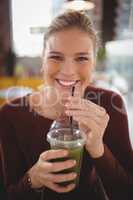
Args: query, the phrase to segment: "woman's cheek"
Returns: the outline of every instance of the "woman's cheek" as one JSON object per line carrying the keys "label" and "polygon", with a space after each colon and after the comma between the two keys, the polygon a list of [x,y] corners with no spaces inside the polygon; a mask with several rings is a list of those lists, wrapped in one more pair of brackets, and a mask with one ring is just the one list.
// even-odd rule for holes
{"label": "woman's cheek", "polygon": [[83,66],[85,67],[81,67],[81,69],[79,71],[79,75],[82,83],[87,84],[89,83],[91,78],[91,74],[92,70],[87,66]]}
{"label": "woman's cheek", "polygon": [[48,83],[52,81],[53,82],[57,73],[59,72],[60,68],[60,67],[59,63],[48,62],[46,66],[45,65],[44,73],[44,77],[45,79]]}
{"label": "woman's cheek", "polygon": [[49,75],[54,75],[59,72],[60,68],[60,63],[56,62],[49,61],[47,65],[47,70]]}

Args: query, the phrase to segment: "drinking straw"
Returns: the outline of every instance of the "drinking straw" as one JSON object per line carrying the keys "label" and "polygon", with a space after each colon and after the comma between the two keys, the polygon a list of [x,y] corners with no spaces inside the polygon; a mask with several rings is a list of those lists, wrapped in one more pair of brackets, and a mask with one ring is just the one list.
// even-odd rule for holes
{"label": "drinking straw", "polygon": [[[73,118],[74,117],[70,116],[70,126],[71,134],[73,134]],[[74,96],[75,86],[72,86],[72,88],[71,95]]]}

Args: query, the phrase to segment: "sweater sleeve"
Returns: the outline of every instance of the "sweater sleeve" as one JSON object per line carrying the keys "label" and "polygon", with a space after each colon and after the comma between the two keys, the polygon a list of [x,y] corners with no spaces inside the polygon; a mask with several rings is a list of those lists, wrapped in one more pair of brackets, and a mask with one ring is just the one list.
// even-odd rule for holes
{"label": "sweater sleeve", "polygon": [[94,163],[98,174],[102,181],[106,191],[111,199],[115,199],[113,200],[120,199],[133,199],[133,152],[130,143],[129,136],[128,123],[126,111],[121,97],[119,95],[115,95],[115,99],[112,99],[110,109],[108,110],[110,117],[110,121],[105,133],[104,144],[105,142],[104,149],[104,155],[101,157],[93,160]]}
{"label": "sweater sleeve", "polygon": [[1,194],[3,194],[7,200],[23,200],[30,199],[35,200],[39,199],[40,195],[40,193],[30,188],[27,181],[26,171],[28,171],[23,154],[19,148],[14,132],[15,131],[10,123],[6,118],[4,115],[4,112],[0,111],[0,178],[2,187],[1,188]]}

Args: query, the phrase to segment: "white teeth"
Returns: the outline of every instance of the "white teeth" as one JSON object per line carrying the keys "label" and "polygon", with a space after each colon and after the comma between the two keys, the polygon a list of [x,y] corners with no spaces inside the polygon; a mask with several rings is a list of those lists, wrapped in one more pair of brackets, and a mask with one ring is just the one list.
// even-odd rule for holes
{"label": "white teeth", "polygon": [[77,82],[75,81],[66,81],[58,80],[59,83],[64,86],[71,86],[75,84]]}

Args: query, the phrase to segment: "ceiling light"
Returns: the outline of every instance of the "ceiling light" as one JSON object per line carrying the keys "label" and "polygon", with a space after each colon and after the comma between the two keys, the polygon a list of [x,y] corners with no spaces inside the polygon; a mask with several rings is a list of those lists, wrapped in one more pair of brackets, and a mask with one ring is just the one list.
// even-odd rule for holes
{"label": "ceiling light", "polygon": [[67,10],[65,9],[78,10],[90,10],[94,8],[95,6],[93,2],[86,1],[82,0],[72,0],[74,1],[65,2],[63,5],[63,9],[64,9]]}

